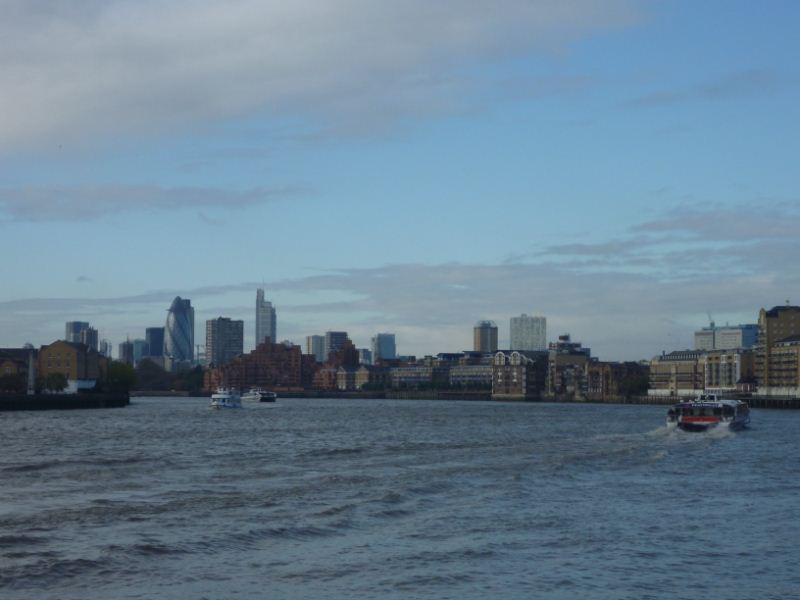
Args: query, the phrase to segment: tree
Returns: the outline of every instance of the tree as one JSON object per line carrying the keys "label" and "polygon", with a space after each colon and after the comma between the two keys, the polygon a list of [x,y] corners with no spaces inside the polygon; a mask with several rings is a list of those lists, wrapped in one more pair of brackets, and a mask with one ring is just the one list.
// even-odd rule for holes
{"label": "tree", "polygon": [[26,379],[25,375],[21,373],[15,374],[7,374],[0,377],[0,391],[4,392],[23,393],[26,389]]}
{"label": "tree", "polygon": [[136,385],[136,373],[132,366],[119,361],[112,361],[109,365],[106,386],[107,390],[113,392],[128,392]]}
{"label": "tree", "polygon": [[66,376],[62,373],[55,372],[47,374],[44,378],[42,387],[47,391],[58,393],[63,391],[67,387],[68,383]]}
{"label": "tree", "polygon": [[138,364],[136,370],[136,389],[141,390],[168,390],[173,388],[175,376],[171,373],[167,372],[151,360],[147,359],[143,359]]}
{"label": "tree", "polygon": [[179,372],[176,377],[173,384],[174,389],[186,391],[190,393],[197,393],[203,389],[204,385],[204,372],[202,367],[198,366],[191,369]]}

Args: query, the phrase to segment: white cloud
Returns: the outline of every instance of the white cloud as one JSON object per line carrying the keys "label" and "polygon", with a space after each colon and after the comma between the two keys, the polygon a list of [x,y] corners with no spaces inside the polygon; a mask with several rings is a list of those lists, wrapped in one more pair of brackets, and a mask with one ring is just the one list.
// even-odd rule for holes
{"label": "white cloud", "polygon": [[261,111],[276,115],[317,116],[327,128],[378,127],[403,116],[453,109],[467,82],[458,77],[462,65],[536,48],[551,50],[593,32],[629,25],[639,17],[636,0],[442,0],[434,3],[426,0],[297,0],[293,2],[258,0],[115,0],[66,3],[49,0],[5,0],[0,29],[0,151],[9,151],[27,144],[56,143],[89,134],[153,133]]}

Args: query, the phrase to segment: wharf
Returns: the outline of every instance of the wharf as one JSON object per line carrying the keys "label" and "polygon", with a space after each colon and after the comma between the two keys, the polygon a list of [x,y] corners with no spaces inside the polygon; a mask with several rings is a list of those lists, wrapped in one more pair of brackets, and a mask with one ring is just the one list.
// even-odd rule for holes
{"label": "wharf", "polygon": [[38,394],[30,395],[22,394],[0,395],[0,411],[53,410],[80,409],[119,408],[130,404],[128,393],[80,393],[78,394]]}

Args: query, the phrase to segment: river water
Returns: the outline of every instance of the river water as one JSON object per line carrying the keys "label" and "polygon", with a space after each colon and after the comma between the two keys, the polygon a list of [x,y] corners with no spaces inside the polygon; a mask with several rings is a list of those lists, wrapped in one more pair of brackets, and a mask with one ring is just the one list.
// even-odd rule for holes
{"label": "river water", "polygon": [[783,599],[800,597],[800,412],[754,411],[751,427],[746,431],[692,434],[664,429],[665,407],[432,401],[280,400],[275,405],[251,404],[240,410],[211,411],[204,399],[137,399],[124,409],[0,413],[0,598],[11,599],[204,598],[612,598]]}

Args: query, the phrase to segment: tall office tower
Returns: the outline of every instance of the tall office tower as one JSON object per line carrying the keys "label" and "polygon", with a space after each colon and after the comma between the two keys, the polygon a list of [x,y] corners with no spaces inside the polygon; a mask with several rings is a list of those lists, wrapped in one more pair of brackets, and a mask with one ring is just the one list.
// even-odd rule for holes
{"label": "tall office tower", "polygon": [[474,344],[473,349],[477,352],[496,352],[498,348],[498,329],[495,323],[491,321],[479,321],[475,326],[473,330],[474,338]]}
{"label": "tall office tower", "polygon": [[345,343],[348,339],[347,333],[339,331],[328,331],[325,335],[325,360],[327,360],[331,352],[339,350],[343,348]]}
{"label": "tall office tower", "polygon": [[276,311],[271,302],[264,299],[264,289],[257,289],[255,322],[256,322],[255,341],[256,347],[269,337],[272,343],[277,343]]}
{"label": "tall office tower", "polygon": [[317,335],[306,336],[306,354],[314,355],[316,362],[322,363],[326,360],[325,345],[325,336]]}
{"label": "tall office tower", "polygon": [[773,387],[783,387],[783,374],[787,369],[792,370],[791,361],[787,364],[782,364],[783,353],[782,344],[790,344],[797,341],[800,336],[800,306],[787,305],[781,306],[776,306],[769,310],[761,309],[758,322],[759,330],[758,342],[755,351],[755,371],[759,389]]}
{"label": "tall office tower", "polygon": [[218,367],[226,365],[237,356],[243,354],[244,321],[240,320],[233,320],[223,317],[218,318],[206,321],[206,360],[208,364]]}
{"label": "tall office tower", "polygon": [[373,356],[372,352],[368,349],[358,349],[359,363],[361,365],[369,365],[367,366],[373,365]]}
{"label": "tall office tower", "polygon": [[112,344],[106,339],[102,339],[99,343],[99,353],[103,356],[108,357],[106,358],[111,358],[112,352]]}
{"label": "tall office tower", "polygon": [[81,332],[90,327],[89,322],[82,322],[76,321],[74,322],[66,322],[65,341],[76,343],[81,343]]}
{"label": "tall office tower", "polygon": [[164,355],[164,343],[165,327],[150,327],[146,329],[146,333],[145,338],[148,344],[149,350],[149,356],[154,357],[160,357]]}
{"label": "tall office tower", "polygon": [[530,351],[547,350],[546,322],[546,318],[542,316],[530,316],[523,314],[518,317],[512,317],[510,320],[510,349],[515,350]]}
{"label": "tall office tower", "polygon": [[98,350],[98,331],[92,327],[88,327],[81,330],[80,335],[80,342],[84,344],[90,348],[96,351]]}
{"label": "tall office tower", "polygon": [[179,362],[192,361],[194,357],[194,310],[189,299],[184,300],[177,296],[173,301],[169,309],[165,327],[164,350],[165,355],[173,364]]}
{"label": "tall office tower", "polygon": [[134,366],[138,365],[143,357],[149,355],[149,347],[146,340],[140,339],[135,339],[131,342],[133,346],[133,362]]}
{"label": "tall office tower", "polygon": [[395,334],[389,333],[377,333],[372,339],[372,355],[373,361],[377,363],[384,359],[390,360],[396,358],[396,353]]}
{"label": "tall office tower", "polygon": [[131,341],[126,341],[119,344],[118,351],[118,360],[129,365],[133,366],[134,362],[134,355],[133,357],[134,346]]}

